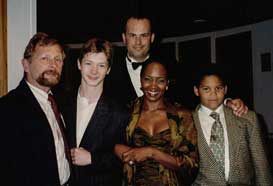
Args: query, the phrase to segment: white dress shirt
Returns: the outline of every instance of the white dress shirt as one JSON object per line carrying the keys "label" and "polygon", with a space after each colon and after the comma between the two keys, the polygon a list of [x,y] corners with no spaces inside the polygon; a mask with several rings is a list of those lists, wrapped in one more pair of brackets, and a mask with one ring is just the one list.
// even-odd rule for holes
{"label": "white dress shirt", "polygon": [[93,114],[98,101],[98,100],[92,103],[89,103],[87,98],[80,96],[80,94],[78,90],[77,103],[77,121],[76,136],[77,146],[79,147],[81,141],[85,131],[91,118]]}
{"label": "white dress shirt", "polygon": [[65,150],[63,138],[58,124],[53,111],[50,103],[48,100],[48,93],[47,93],[40,89],[32,85],[26,81],[32,92],[39,103],[47,118],[51,128],[53,134],[56,152],[57,159],[59,176],[61,185],[67,182],[69,178],[70,174],[70,170],[68,161],[65,154]]}
{"label": "white dress shirt", "polygon": [[[126,64],[128,72],[130,76],[131,81],[133,85],[137,95],[139,97],[143,96],[143,90],[142,92],[141,87],[140,74],[142,67],[143,66],[140,66],[136,69],[134,70],[132,66],[132,62],[136,62],[136,60],[133,60],[135,59],[129,57],[128,55],[126,58],[126,63]],[[148,55],[145,60],[146,60],[150,57]],[[131,61],[130,62],[127,58],[128,57]]]}
{"label": "white dress shirt", "polygon": [[[208,145],[210,146],[210,141],[211,131],[213,124],[215,120],[210,116],[211,112],[213,112],[212,110],[211,110],[203,105],[202,104],[199,110],[198,109],[198,114],[202,130],[204,136]],[[214,109],[214,112],[215,112],[219,113],[221,122],[224,130],[224,135],[225,153],[225,179],[228,180],[230,167],[229,154],[229,147],[226,123],[224,114],[223,105],[222,103],[215,111]]]}

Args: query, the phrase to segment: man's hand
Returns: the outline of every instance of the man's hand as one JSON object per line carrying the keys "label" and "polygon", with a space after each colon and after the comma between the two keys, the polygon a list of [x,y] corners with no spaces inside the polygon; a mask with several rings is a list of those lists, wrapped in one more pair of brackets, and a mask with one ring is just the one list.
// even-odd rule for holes
{"label": "man's hand", "polygon": [[71,152],[72,163],[75,165],[82,166],[88,165],[91,164],[91,153],[83,148],[81,147],[79,148],[74,148],[70,150]]}
{"label": "man's hand", "polygon": [[237,116],[241,117],[242,115],[247,113],[248,112],[248,108],[241,99],[231,99],[233,100],[228,99],[226,103],[226,106],[230,107],[233,111],[233,113]]}

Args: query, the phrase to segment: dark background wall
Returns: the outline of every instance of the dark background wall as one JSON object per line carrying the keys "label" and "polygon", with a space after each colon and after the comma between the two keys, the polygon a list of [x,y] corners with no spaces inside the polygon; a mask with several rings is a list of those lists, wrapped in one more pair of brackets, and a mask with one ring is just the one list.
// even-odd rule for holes
{"label": "dark background wall", "polygon": [[[270,1],[260,0],[243,0],[203,1],[199,0],[195,1],[183,1],[177,0],[167,1],[128,0],[106,1],[89,1],[39,0],[37,3],[37,31],[47,32],[60,40],[65,44],[82,43],[91,37],[102,37],[114,42],[121,41],[121,33],[123,29],[126,16],[135,13],[147,15],[151,16],[157,37],[155,50],[172,59],[177,57],[174,42],[161,43],[162,39],[170,37],[180,37],[214,31],[214,32],[234,27],[257,23],[273,18],[272,6]],[[253,70],[252,66],[253,62],[255,67],[259,68],[257,59],[252,60],[253,52],[251,37],[253,33],[247,31],[242,33],[217,38],[215,42],[216,48],[215,54],[217,63],[226,64],[231,71],[231,84],[229,88],[229,96],[234,97],[240,97],[250,108],[254,108],[253,81]],[[197,101],[192,92],[192,73],[198,64],[203,63],[209,63],[212,61],[211,50],[211,42],[209,36],[204,38],[194,39],[179,42],[178,47],[178,65],[176,69],[179,75],[176,81],[180,88],[176,90],[179,94],[178,100],[191,109],[196,105]],[[64,69],[62,80],[62,85],[69,89],[79,83],[79,71],[77,70],[76,61],[79,51],[78,49],[69,48],[67,60]],[[115,47],[115,56],[117,60],[123,59],[125,50],[124,47]],[[268,122],[272,118],[266,109],[270,106],[263,107],[256,103],[256,107],[268,115]],[[264,80],[264,74],[259,74]],[[266,103],[266,101],[258,100],[262,103]],[[267,123],[268,127],[273,123]]]}

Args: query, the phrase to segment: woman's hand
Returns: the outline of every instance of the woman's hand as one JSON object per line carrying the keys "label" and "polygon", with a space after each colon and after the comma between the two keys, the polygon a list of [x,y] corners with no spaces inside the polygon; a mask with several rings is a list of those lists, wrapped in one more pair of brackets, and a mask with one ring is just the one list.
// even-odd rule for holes
{"label": "woman's hand", "polygon": [[148,159],[152,159],[158,162],[164,166],[171,169],[176,170],[184,163],[183,157],[176,157],[171,155],[152,147],[141,147],[139,148],[132,148],[122,154],[122,158],[123,162],[133,165],[135,163],[144,161]]}
{"label": "woman's hand", "polygon": [[125,162],[132,164],[132,162],[141,162],[146,160],[150,158],[152,158],[154,152],[154,148],[150,147],[141,147],[139,148],[133,148],[127,151],[122,154],[122,160]]}
{"label": "woman's hand", "polygon": [[235,114],[235,115],[240,117],[248,112],[248,108],[241,99],[233,99],[231,100],[227,100],[226,105],[232,109],[234,114]]}
{"label": "woman's hand", "polygon": [[71,154],[72,162],[74,165],[83,166],[91,164],[91,153],[83,148],[81,147],[79,148],[74,148],[70,150]]}

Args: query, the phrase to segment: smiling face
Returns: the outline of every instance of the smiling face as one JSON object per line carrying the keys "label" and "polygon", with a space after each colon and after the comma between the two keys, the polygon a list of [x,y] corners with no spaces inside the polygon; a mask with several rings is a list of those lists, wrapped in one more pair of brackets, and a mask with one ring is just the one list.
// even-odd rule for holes
{"label": "smiling face", "polygon": [[103,84],[105,76],[109,73],[110,69],[108,61],[106,56],[104,52],[94,53],[90,52],[86,54],[85,55],[80,63],[80,61],[78,61],[78,67],[81,72],[82,78],[81,82],[82,86],[89,86],[94,87],[103,88]]}
{"label": "smiling face", "polygon": [[52,87],[56,85],[60,80],[63,64],[63,52],[59,45],[55,44],[56,45],[46,46],[36,46],[35,50],[33,52],[31,57],[27,59],[23,59],[22,63],[26,76],[25,76],[27,81],[31,84],[45,91],[46,92]]}
{"label": "smiling face", "polygon": [[225,95],[227,91],[227,86],[225,86],[219,77],[215,75],[206,75],[208,76],[204,76],[201,81],[199,87],[194,86],[194,92],[196,96],[199,96],[201,104],[212,110],[214,110],[216,109],[223,103]]}
{"label": "smiling face", "polygon": [[155,62],[150,62],[145,68],[141,76],[141,82],[142,90],[146,99],[150,101],[157,101],[161,99],[163,99],[165,91],[167,90],[168,86],[167,71],[163,65],[159,63]]}
{"label": "smiling face", "polygon": [[126,28],[126,32],[122,34],[123,41],[126,46],[128,51],[128,55],[138,61],[143,61],[148,55],[150,48],[151,43],[154,41],[154,33],[151,33],[151,25],[149,20],[145,18],[141,19],[131,18],[127,21]]}

